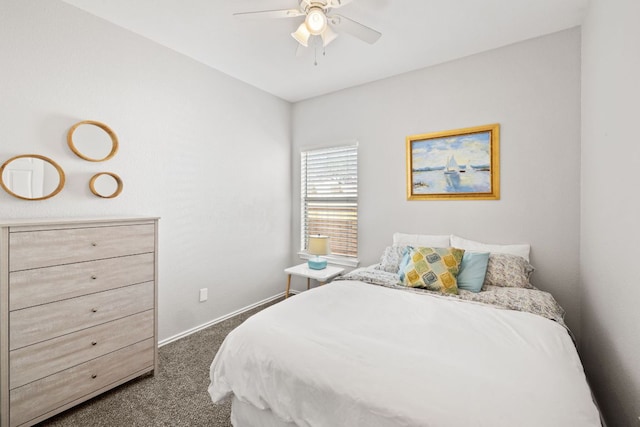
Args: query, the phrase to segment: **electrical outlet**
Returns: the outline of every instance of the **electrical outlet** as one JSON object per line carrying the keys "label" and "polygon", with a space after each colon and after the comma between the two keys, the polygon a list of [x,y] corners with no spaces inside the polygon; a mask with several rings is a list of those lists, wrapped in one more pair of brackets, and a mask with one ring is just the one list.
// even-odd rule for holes
{"label": "electrical outlet", "polygon": [[208,288],[203,288],[199,290],[199,301],[202,302],[207,301],[208,297]]}

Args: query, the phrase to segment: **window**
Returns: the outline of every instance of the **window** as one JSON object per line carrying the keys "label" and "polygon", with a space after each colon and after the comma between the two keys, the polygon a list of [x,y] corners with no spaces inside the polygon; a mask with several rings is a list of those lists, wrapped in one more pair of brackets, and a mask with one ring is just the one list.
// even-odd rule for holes
{"label": "window", "polygon": [[358,187],[357,164],[357,144],[305,151],[301,152],[301,247],[303,251],[307,248],[308,236],[320,234],[330,236],[331,258],[349,258],[352,264],[357,257],[358,237]]}

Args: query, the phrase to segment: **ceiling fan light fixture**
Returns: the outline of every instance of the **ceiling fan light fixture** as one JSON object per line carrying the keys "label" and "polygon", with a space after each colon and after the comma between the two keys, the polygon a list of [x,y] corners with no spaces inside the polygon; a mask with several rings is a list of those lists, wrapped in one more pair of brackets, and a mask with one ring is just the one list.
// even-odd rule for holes
{"label": "ceiling fan light fixture", "polygon": [[307,28],[305,23],[302,23],[295,32],[291,33],[291,36],[303,46],[308,48],[308,42],[311,35],[311,34]]}
{"label": "ceiling fan light fixture", "polygon": [[310,34],[315,35],[320,35],[324,32],[327,27],[327,18],[322,8],[314,6],[310,8],[305,19],[304,23],[306,27]]}
{"label": "ceiling fan light fixture", "polygon": [[331,28],[327,26],[327,27],[323,33],[322,31],[321,38],[322,36],[323,46],[325,47],[334,40],[338,37],[338,34],[331,30]]}

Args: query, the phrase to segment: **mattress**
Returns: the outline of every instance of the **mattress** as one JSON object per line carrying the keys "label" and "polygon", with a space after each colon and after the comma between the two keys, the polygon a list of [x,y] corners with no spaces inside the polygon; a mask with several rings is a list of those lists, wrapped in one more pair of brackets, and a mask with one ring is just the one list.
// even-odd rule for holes
{"label": "mattress", "polygon": [[[503,309],[480,303],[402,291],[346,279],[313,289],[281,302],[254,315],[227,336],[211,365],[209,392],[214,403],[232,395],[242,404],[272,415],[277,421],[299,426],[511,426],[600,426],[599,414],[592,400],[580,360],[567,329],[560,323],[532,313]],[[234,426],[268,425],[235,420]]]}

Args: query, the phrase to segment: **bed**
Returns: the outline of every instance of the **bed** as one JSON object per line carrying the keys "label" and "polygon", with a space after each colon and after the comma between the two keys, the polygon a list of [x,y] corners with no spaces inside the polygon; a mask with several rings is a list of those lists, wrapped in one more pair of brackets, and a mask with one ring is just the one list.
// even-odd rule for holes
{"label": "bed", "polygon": [[[397,267],[403,260],[386,254],[380,264],[356,270],[331,283],[297,295],[257,313],[229,334],[221,346],[211,366],[209,392],[214,402],[233,398],[231,422],[235,427],[256,426],[380,426],[601,426],[599,413],[594,403],[571,335],[563,321],[563,311],[550,294],[534,288],[492,285],[484,281],[481,292],[460,290],[454,295],[403,285]],[[407,251],[407,245],[394,245],[393,252]]]}

